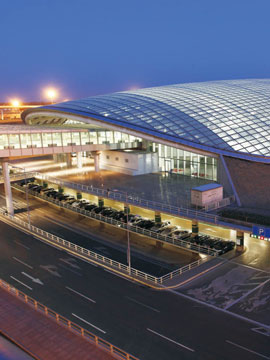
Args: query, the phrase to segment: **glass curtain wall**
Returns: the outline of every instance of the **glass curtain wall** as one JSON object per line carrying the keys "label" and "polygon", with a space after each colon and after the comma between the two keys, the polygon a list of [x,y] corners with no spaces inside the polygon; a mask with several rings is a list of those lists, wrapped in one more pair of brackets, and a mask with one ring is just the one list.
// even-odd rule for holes
{"label": "glass curtain wall", "polygon": [[0,134],[0,150],[5,149],[11,148],[15,149],[33,147],[69,146],[74,145],[83,145],[92,144],[96,145],[105,144],[130,143],[135,141],[140,142],[142,141],[141,138],[136,137],[116,131],[86,131],[82,132],[59,132],[18,134]]}
{"label": "glass curtain wall", "polygon": [[162,171],[185,175],[194,177],[203,178],[215,181],[217,180],[217,159],[215,158],[175,148],[160,144],[153,144],[153,151],[158,152],[159,162],[159,170]]}

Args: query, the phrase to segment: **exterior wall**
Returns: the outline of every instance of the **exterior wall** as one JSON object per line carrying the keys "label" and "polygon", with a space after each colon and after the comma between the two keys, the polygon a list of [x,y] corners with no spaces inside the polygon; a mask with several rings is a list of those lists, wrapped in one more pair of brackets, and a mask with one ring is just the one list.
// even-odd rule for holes
{"label": "exterior wall", "polygon": [[204,206],[211,203],[222,200],[223,198],[223,187],[213,189],[204,191],[200,191],[192,189],[191,192],[191,204],[194,205],[200,206]]}
{"label": "exterior wall", "polygon": [[148,153],[117,151],[102,151],[100,157],[100,169],[110,170],[130,175],[138,175],[156,172],[158,171],[158,157],[156,153]]}

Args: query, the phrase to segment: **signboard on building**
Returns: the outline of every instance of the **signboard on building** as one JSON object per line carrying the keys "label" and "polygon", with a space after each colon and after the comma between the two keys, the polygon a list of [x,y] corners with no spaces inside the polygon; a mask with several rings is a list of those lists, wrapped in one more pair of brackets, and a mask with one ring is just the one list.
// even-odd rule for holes
{"label": "signboard on building", "polygon": [[252,236],[257,238],[260,239],[270,240],[270,228],[263,227],[258,225],[253,225],[252,230]]}

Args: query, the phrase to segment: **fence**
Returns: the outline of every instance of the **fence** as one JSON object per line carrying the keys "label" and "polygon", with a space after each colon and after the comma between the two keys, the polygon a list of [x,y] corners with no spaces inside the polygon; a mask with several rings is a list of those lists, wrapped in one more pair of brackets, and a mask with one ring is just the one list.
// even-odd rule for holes
{"label": "fence", "polygon": [[137,360],[139,359],[133,356],[121,349],[115,346],[103,339],[97,336],[61,315],[32,298],[21,291],[12,286],[0,278],[0,286],[4,289],[15,295],[20,299],[32,307],[36,310],[44,314],[48,317],[54,320],[58,323],[66,327],[82,337],[88,341],[94,344],[104,350],[108,352],[119,359],[133,360]]}
{"label": "fence", "polygon": [[[155,211],[164,212],[175,215],[181,217],[186,217],[191,219],[195,219],[200,221],[204,221],[216,224],[231,224],[243,226],[247,227],[251,229],[253,224],[243,221],[229,218],[225,218],[218,215],[212,214],[202,211],[189,209],[187,208],[174,206],[167,204],[149,200],[139,198],[138,196],[134,196],[124,192],[113,190],[108,191],[107,189],[93,187],[92,185],[89,186],[81,184],[69,182],[40,173],[36,172],[34,176],[31,172],[31,177],[33,176],[41,180],[46,180],[61,186],[61,187],[65,187],[80,191],[81,192],[85,192],[101,197],[103,197],[126,203],[128,204],[145,208]],[[233,201],[232,196],[230,201]]]}
{"label": "fence", "polygon": [[206,211],[210,211],[223,207],[227,206],[235,202],[235,197],[234,195],[223,199],[219,201],[218,201],[205,205],[204,210]]}
{"label": "fence", "polygon": [[[114,226],[120,228],[127,230],[131,232],[147,236],[163,242],[164,242],[183,248],[205,254],[213,256],[219,256],[219,251],[212,249],[208,247],[199,245],[180,239],[176,238],[172,236],[163,235],[157,232],[149,230],[136,226],[127,224],[121,221],[116,220],[112,218],[97,214],[93,211],[88,211],[57,200],[29,189],[27,193],[33,195],[36,197],[54,204],[60,207],[68,209],[85,216]],[[25,188],[17,184],[13,184],[13,187],[20,190],[25,192]]]}
{"label": "fence", "polygon": [[205,221],[209,223],[219,224],[224,225],[230,225],[243,226],[247,228],[247,230],[251,230],[253,224],[243,221],[235,219],[230,218],[226,218],[218,215],[208,213],[203,211],[195,210],[190,209],[182,207],[178,207],[167,204],[161,203],[154,201],[142,199],[137,196],[130,195],[124,192],[113,190],[108,191],[107,189],[93,187],[92,185],[89,186],[85,185],[66,181],[56,178],[37,172],[26,172],[27,177],[34,177],[41,180],[46,180],[61,186],[62,187],[67,187],[82,192],[86,192],[98,196],[107,198],[126,203],[131,205],[138,206],[149,209],[155,211],[164,212],[175,215],[181,217],[185,217],[196,220],[201,221]]}
{"label": "fence", "polygon": [[27,223],[6,213],[5,210],[0,208],[0,214],[20,226],[30,231],[35,234],[42,236],[43,239],[53,242],[62,246],[67,250],[73,251],[86,257],[90,259],[95,260],[101,265],[108,266],[112,269],[115,269],[122,272],[124,274],[132,276],[157,285],[158,284],[162,285],[166,280],[171,279],[199,265],[203,262],[207,260],[207,258],[197,260],[193,263],[181,268],[174,271],[161,277],[157,277],[131,267],[99,254],[72,243],[55,235],[49,233],[41,229]]}

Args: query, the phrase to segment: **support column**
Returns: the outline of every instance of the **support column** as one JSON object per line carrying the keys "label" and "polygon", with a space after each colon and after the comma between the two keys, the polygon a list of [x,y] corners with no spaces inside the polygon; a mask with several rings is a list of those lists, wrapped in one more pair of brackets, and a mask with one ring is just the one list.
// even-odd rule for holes
{"label": "support column", "polygon": [[100,161],[99,157],[100,153],[99,152],[95,152],[94,154],[93,152],[94,160],[95,172],[99,172],[100,168]]}
{"label": "support column", "polygon": [[100,207],[104,207],[104,199],[102,198],[98,198],[98,206]]}
{"label": "support column", "polygon": [[237,231],[236,239],[236,243],[237,247],[236,246],[237,251],[243,251],[244,249],[244,232],[242,231]]}
{"label": "support column", "polygon": [[77,166],[80,170],[82,167],[82,152],[77,152]]}
{"label": "support column", "polygon": [[67,167],[71,167],[72,165],[72,160],[71,153],[67,153],[66,156],[66,161]]}
{"label": "support column", "polygon": [[4,182],[5,193],[6,199],[6,205],[8,213],[9,214],[13,216],[14,216],[14,211],[12,199],[12,194],[10,182],[9,171],[8,163],[6,162],[2,162],[2,167]]}
{"label": "support column", "polygon": [[199,228],[198,221],[196,220],[192,220],[192,237],[193,237],[197,236],[199,232]]}
{"label": "support column", "polygon": [[161,216],[160,212],[155,212],[155,221],[157,224],[161,224]]}

